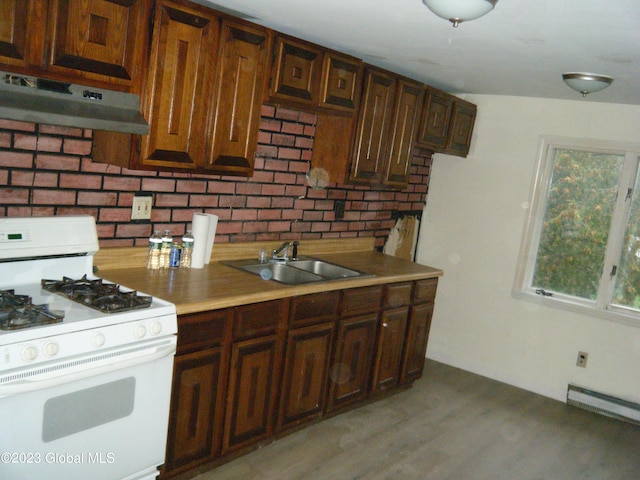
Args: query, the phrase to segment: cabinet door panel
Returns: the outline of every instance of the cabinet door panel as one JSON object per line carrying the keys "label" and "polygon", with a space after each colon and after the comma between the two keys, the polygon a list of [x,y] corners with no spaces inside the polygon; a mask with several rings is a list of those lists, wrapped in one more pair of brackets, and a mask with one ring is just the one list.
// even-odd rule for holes
{"label": "cabinet door panel", "polygon": [[145,17],[147,0],[52,0],[53,23],[51,35],[52,41],[50,59],[51,69],[61,71],[69,69],[111,77],[112,82],[130,85],[136,75],[140,60],[140,44],[146,39],[147,25]]}
{"label": "cabinet door panel", "polygon": [[416,141],[418,145],[437,151],[442,151],[445,146],[453,107],[453,99],[450,95],[428,88],[425,94],[424,105],[422,115]]}
{"label": "cabinet door panel", "polygon": [[357,126],[353,157],[353,162],[350,180],[355,183],[377,184],[381,183],[385,168],[388,151],[389,129],[391,121],[396,79],[392,74],[370,69],[365,76],[364,94],[361,103]]}
{"label": "cabinet door panel", "polygon": [[167,453],[166,469],[170,470],[196,460],[209,458],[219,450],[222,426],[215,423],[221,420],[222,408],[224,404],[222,397],[223,392],[221,370],[221,349],[217,348],[176,357],[173,380],[172,407],[170,418]]}
{"label": "cabinet door panel", "polygon": [[416,305],[412,307],[408,325],[400,381],[402,383],[414,380],[420,377],[422,374],[424,366],[429,333],[433,311],[433,304],[429,303]]}
{"label": "cabinet door panel", "polygon": [[266,83],[268,54],[271,46],[270,37],[265,29],[238,24],[226,20],[222,25],[217,75],[215,101],[215,109],[213,113],[213,142],[208,167],[220,173],[250,176],[253,170],[263,92]]}
{"label": "cabinet door panel", "polygon": [[361,89],[363,69],[362,61],[331,52],[326,52],[324,56],[321,87],[320,106],[347,112],[354,112],[357,107]]}
{"label": "cabinet door panel", "polygon": [[0,62],[14,66],[27,67],[31,65],[39,65],[43,53],[45,22],[44,17],[46,4],[39,0],[3,0],[0,4]]}
{"label": "cabinet door panel", "polygon": [[390,186],[402,188],[408,184],[409,178],[409,169],[411,165],[411,153],[416,129],[418,124],[420,109],[422,105],[423,90],[421,85],[401,79],[398,84],[391,130],[389,157],[384,183]]}
{"label": "cabinet door panel", "polygon": [[215,47],[219,29],[217,18],[207,13],[174,6],[166,1],[158,4],[155,16],[155,24],[145,116],[150,125],[150,134],[143,138],[141,165],[184,168],[195,168],[204,159],[206,131],[206,115],[210,104],[211,78]]}
{"label": "cabinet door panel", "polygon": [[373,385],[373,392],[395,386],[398,382],[402,357],[406,325],[408,314],[408,307],[383,312],[381,319],[381,326],[378,339],[378,347],[376,355],[375,367]]}
{"label": "cabinet door panel", "polygon": [[318,103],[319,85],[319,73],[322,66],[322,52],[320,47],[294,39],[280,36],[276,38],[275,51],[275,58],[272,73],[272,82],[270,90],[270,97],[275,100],[288,100],[300,105],[313,107]]}
{"label": "cabinet door panel", "polygon": [[329,397],[327,407],[328,411],[355,401],[365,398],[370,378],[378,315],[376,313],[339,321],[337,336],[336,350],[329,374]]}
{"label": "cabinet door panel", "polygon": [[231,368],[225,420],[225,429],[223,451],[228,451],[248,443],[268,437],[273,431],[273,418],[274,407],[277,396],[277,386],[274,381],[278,350],[277,345],[277,337],[273,335],[236,343],[232,347]]}
{"label": "cabinet door panel", "polygon": [[468,155],[476,114],[476,106],[458,99],[454,103],[450,128],[447,140],[447,146],[445,152],[455,155],[465,157]]}
{"label": "cabinet door panel", "polygon": [[298,424],[307,418],[319,415],[323,411],[326,389],[326,385],[334,327],[333,322],[290,331],[288,335],[280,412],[279,417],[279,427]]}

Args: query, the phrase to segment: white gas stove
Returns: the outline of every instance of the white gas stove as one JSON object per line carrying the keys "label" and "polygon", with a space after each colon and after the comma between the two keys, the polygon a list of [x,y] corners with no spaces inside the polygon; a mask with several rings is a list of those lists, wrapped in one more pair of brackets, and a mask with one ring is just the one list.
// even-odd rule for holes
{"label": "white gas stove", "polygon": [[[176,344],[177,318],[175,306],[169,302],[121,286],[103,282],[93,274],[93,256],[99,247],[94,218],[90,216],[0,218],[0,411],[15,413],[0,416],[0,430],[13,433],[0,437],[0,478],[75,478],[144,480],[155,478],[158,467],[164,460],[173,359]],[[98,460],[107,457],[106,466]]]}

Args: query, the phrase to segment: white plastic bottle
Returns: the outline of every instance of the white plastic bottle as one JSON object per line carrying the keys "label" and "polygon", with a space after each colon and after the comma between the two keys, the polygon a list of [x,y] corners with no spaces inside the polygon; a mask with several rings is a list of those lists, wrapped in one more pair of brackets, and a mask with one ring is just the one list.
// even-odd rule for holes
{"label": "white plastic bottle", "polygon": [[187,230],[185,234],[182,238],[182,253],[181,258],[180,267],[187,268],[191,267],[193,247],[194,245],[194,238],[191,232],[191,230]]}
{"label": "white plastic bottle", "polygon": [[147,268],[151,270],[158,270],[160,267],[160,256],[162,240],[159,231],[155,231],[149,239],[149,248],[148,255]]}
{"label": "white plastic bottle", "polygon": [[172,236],[171,238],[170,230],[165,230],[161,240],[160,261],[160,268],[169,268],[170,260],[170,253],[173,241]]}

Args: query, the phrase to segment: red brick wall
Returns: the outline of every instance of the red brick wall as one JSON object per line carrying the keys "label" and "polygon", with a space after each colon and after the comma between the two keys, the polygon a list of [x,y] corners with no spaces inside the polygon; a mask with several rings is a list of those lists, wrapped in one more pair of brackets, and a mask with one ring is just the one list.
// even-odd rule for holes
{"label": "red brick wall", "polygon": [[[402,191],[334,184],[322,191],[306,187],[305,176],[309,169],[315,130],[315,115],[293,110],[263,106],[254,177],[249,179],[184,173],[135,171],[91,161],[92,131],[0,120],[0,216],[33,216],[75,214],[91,214],[96,218],[101,247],[145,245],[152,230],[170,229],[175,236],[181,236],[188,227],[194,212],[208,212],[219,216],[216,242],[376,236],[376,246],[381,247],[395,221],[392,217],[395,211],[421,211],[426,200],[431,160],[429,151],[414,150],[410,186]],[[151,224],[137,224],[130,221],[132,198],[137,191],[155,192]],[[334,203],[337,199],[346,201],[343,220],[335,220]]]}

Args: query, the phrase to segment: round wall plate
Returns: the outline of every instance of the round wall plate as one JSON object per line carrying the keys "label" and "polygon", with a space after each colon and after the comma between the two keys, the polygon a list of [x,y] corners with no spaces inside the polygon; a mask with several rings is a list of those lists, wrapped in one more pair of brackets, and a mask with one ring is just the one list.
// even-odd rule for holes
{"label": "round wall plate", "polygon": [[325,189],[329,182],[329,174],[325,169],[321,168],[311,168],[306,176],[308,184],[314,189]]}

